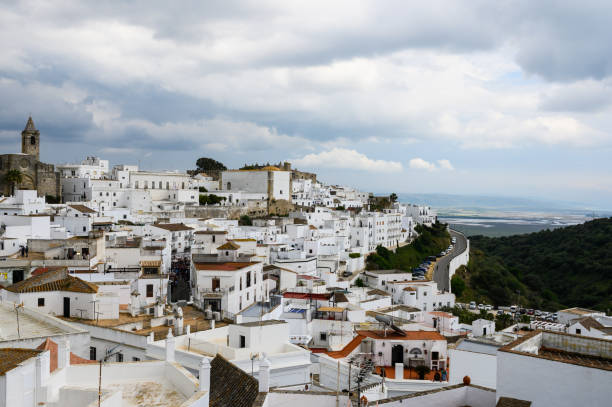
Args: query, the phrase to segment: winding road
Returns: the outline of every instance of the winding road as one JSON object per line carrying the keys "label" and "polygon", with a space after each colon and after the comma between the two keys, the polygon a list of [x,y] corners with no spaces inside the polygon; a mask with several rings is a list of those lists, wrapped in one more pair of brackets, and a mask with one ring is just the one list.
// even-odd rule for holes
{"label": "winding road", "polygon": [[451,252],[437,261],[434,271],[434,279],[436,282],[440,291],[450,292],[449,264],[452,259],[462,253],[467,247],[467,240],[464,235],[449,228],[449,232],[451,236],[456,238],[456,242]]}

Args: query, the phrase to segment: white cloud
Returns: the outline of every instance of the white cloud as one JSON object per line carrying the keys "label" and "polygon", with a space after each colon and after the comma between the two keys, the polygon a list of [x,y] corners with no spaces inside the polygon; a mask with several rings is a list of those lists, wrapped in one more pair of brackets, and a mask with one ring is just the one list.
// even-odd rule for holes
{"label": "white cloud", "polygon": [[409,161],[409,167],[413,169],[422,169],[430,171],[435,170],[435,164],[432,163],[420,158],[414,158]]}
{"label": "white cloud", "polygon": [[442,159],[437,161],[440,169],[451,170],[451,171],[455,169],[454,168],[448,159]]}
{"label": "white cloud", "polygon": [[377,172],[397,172],[402,171],[402,167],[401,163],[393,161],[377,160],[369,158],[363,154],[351,149],[337,148],[333,148],[332,150],[316,153],[309,154],[301,158],[292,160],[296,167],[321,168],[329,168],[346,169]]}
{"label": "white cloud", "polygon": [[439,170],[455,170],[449,160],[445,159],[441,159],[437,161],[438,165],[432,162],[427,161],[421,158],[414,158],[409,161],[409,167],[413,169],[432,171]]}

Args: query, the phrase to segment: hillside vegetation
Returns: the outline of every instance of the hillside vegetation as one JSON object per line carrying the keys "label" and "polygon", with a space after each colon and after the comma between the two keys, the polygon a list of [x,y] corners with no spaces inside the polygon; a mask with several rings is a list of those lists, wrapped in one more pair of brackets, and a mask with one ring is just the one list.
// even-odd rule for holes
{"label": "hillside vegetation", "polygon": [[447,248],[450,243],[450,236],[446,228],[446,224],[437,223],[429,227],[421,225],[417,225],[416,230],[419,235],[411,244],[399,248],[394,252],[389,250],[381,246],[376,247],[376,252],[369,255],[367,259],[366,268],[371,270],[376,269],[382,270],[391,269],[397,269],[409,271],[420,264],[426,257],[437,254]]}
{"label": "hillside vegetation", "polygon": [[466,302],[472,300],[497,305],[506,305],[517,304],[520,290],[520,304],[526,307],[537,309],[550,310],[576,306],[604,310],[612,309],[612,218],[601,218],[579,225],[527,234],[493,238],[481,236],[470,236],[471,253],[468,266],[459,270],[452,282],[454,287],[465,285],[458,300]]}

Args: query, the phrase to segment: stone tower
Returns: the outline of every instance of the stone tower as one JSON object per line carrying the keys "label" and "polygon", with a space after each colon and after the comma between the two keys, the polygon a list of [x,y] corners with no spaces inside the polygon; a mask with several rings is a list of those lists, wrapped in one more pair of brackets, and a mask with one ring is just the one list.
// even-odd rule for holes
{"label": "stone tower", "polygon": [[22,153],[30,155],[35,156],[37,161],[39,160],[39,156],[40,136],[40,132],[36,128],[32,119],[31,116],[28,119],[25,129],[21,132],[22,138]]}

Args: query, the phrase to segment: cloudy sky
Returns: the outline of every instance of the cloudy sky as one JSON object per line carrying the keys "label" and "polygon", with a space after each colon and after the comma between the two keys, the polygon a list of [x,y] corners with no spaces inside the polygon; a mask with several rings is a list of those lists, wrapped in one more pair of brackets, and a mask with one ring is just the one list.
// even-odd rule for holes
{"label": "cloudy sky", "polygon": [[89,2],[61,0],[55,1],[0,1],[0,147],[3,152],[19,151],[19,135],[30,112],[42,135],[42,160],[55,163],[79,161],[87,155],[98,155],[117,163],[139,163],[145,169],[191,169],[199,156],[210,156],[234,168],[245,163],[288,160],[301,169],[317,171],[325,182],[346,184],[378,192],[431,192],[519,196],[583,202],[598,207],[612,209],[612,4],[608,1],[401,1],[209,1],[205,2],[125,1]]}

